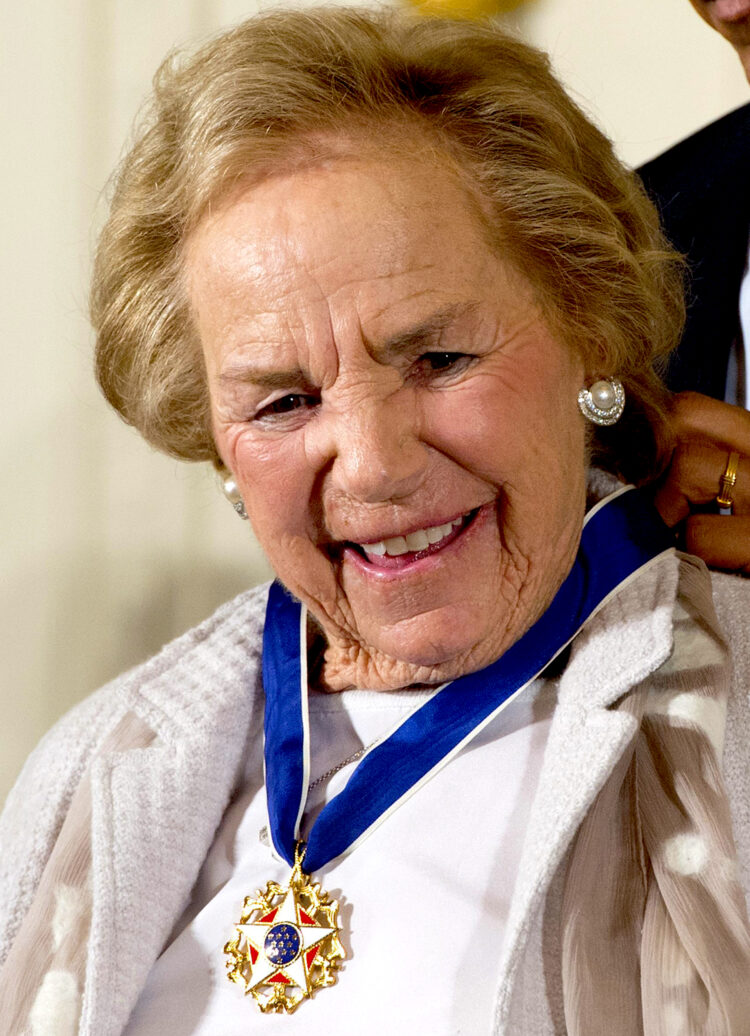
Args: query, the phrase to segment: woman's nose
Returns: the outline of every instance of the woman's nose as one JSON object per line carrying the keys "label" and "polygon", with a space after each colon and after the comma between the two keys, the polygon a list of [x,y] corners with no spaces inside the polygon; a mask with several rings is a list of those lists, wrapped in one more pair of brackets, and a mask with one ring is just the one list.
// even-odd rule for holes
{"label": "woman's nose", "polygon": [[401,391],[384,400],[367,400],[354,407],[342,410],[333,417],[331,478],[335,487],[358,501],[370,503],[407,498],[419,488],[425,473],[428,459],[426,446],[420,437],[418,413],[410,393]]}

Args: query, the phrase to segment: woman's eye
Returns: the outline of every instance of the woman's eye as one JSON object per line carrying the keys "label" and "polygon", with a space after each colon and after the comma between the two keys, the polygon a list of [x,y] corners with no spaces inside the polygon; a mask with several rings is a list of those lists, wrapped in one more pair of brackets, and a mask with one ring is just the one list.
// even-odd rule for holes
{"label": "woman's eye", "polygon": [[475,357],[459,352],[437,351],[423,354],[417,362],[419,370],[424,374],[437,373],[459,373],[473,361]]}
{"label": "woman's eye", "polygon": [[296,412],[313,408],[319,403],[319,399],[311,395],[290,393],[275,400],[261,408],[254,416],[254,420],[270,420],[292,414]]}

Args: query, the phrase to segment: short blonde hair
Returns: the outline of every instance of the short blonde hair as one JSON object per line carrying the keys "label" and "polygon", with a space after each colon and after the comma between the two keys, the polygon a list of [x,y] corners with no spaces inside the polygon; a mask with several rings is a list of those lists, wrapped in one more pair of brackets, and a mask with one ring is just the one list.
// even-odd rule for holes
{"label": "short blonde hair", "polygon": [[490,232],[500,250],[533,284],[548,322],[568,347],[579,350],[589,371],[621,378],[629,398],[620,424],[597,431],[595,457],[610,470],[639,481],[658,471],[666,440],[666,393],[655,370],[678,341],[683,319],[681,264],[662,237],[656,213],[636,177],[622,166],[605,136],[583,115],[551,74],[547,58],[490,24],[423,18],[395,10],[319,9],[262,13],[214,39],[192,56],[170,56],[156,74],[150,110],[116,176],[109,218],[102,232],[94,270],[91,310],[97,337],[97,377],[109,402],[156,447],[184,459],[219,461],[212,435],[205,371],[184,288],[183,245],[209,205],[243,178],[277,168],[293,150],[322,135],[346,136],[366,125],[382,131],[416,122],[464,169],[474,186]]}

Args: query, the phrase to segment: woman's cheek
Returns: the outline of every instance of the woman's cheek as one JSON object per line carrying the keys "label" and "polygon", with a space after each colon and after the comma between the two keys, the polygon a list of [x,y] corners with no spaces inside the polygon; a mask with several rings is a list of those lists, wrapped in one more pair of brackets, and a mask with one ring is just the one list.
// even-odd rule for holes
{"label": "woman's cheek", "polygon": [[454,389],[441,393],[433,393],[422,401],[423,417],[423,435],[430,445],[476,476],[494,483],[498,480],[503,481],[505,473],[502,458],[518,455],[518,450],[525,439],[523,421],[505,405],[502,395],[492,383],[483,384],[476,378]]}
{"label": "woman's cheek", "polygon": [[314,472],[306,462],[304,451],[298,437],[263,439],[257,436],[243,435],[238,438],[234,445],[235,472],[250,508],[251,517],[263,510],[278,528],[283,528],[293,534],[309,528],[311,500],[314,484]]}

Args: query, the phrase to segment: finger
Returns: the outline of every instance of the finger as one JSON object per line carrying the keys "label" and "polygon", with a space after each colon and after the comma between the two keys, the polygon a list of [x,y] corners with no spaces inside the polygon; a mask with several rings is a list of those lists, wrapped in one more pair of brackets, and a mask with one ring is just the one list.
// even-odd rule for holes
{"label": "finger", "polygon": [[688,551],[701,557],[709,566],[732,571],[740,571],[750,574],[750,517],[729,517],[714,515],[693,515],[685,522],[685,546]]}
{"label": "finger", "polygon": [[673,423],[678,440],[689,440],[699,439],[720,444],[741,453],[750,455],[750,413],[743,408],[731,405],[694,392],[687,392],[676,395],[673,400],[672,411]]}
{"label": "finger", "polygon": [[[714,501],[721,488],[721,477],[726,468],[729,453],[723,447],[700,441],[692,441],[680,444],[674,452],[670,466],[655,494],[654,502],[666,524],[671,527],[688,516],[694,507],[707,505]],[[750,514],[750,458],[740,457],[736,481],[732,491],[734,515]]]}

